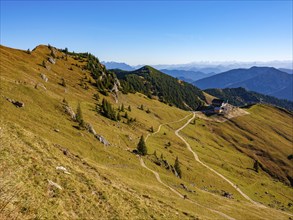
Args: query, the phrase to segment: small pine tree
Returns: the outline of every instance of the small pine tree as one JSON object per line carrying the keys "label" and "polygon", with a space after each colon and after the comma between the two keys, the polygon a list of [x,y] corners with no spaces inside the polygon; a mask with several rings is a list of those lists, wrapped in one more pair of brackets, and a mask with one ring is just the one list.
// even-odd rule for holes
{"label": "small pine tree", "polygon": [[178,157],[176,157],[175,164],[174,163],[174,168],[179,176],[181,178],[182,178],[182,174],[180,166]]}
{"label": "small pine tree", "polygon": [[52,49],[50,54],[53,58],[57,58],[56,57],[54,53]]}
{"label": "small pine tree", "polygon": [[128,108],[128,111],[131,112],[131,106],[129,104]]}
{"label": "small pine tree", "polygon": [[95,93],[94,96],[95,100],[99,101],[100,97],[98,93]]}
{"label": "small pine tree", "polygon": [[143,135],[142,135],[139,142],[137,146],[137,150],[139,154],[143,155],[143,156],[147,154],[147,149]]}
{"label": "small pine tree", "polygon": [[128,115],[128,113],[126,111],[124,116],[127,120],[129,118]]}
{"label": "small pine tree", "polygon": [[141,104],[140,109],[143,110],[144,110],[144,108],[143,104]]}
{"label": "small pine tree", "polygon": [[120,121],[121,119],[120,113],[118,111],[117,115],[116,119],[117,117],[117,121]]}
{"label": "small pine tree", "polygon": [[157,159],[157,154],[155,149],[154,154],[154,155]]}
{"label": "small pine tree", "polygon": [[124,112],[125,111],[123,102],[121,106],[121,111]]}
{"label": "small pine tree", "polygon": [[76,120],[79,124],[79,128],[83,128],[84,126],[84,122],[81,108],[80,103],[78,103],[76,116]]}
{"label": "small pine tree", "polygon": [[31,53],[30,49],[27,49],[27,54],[31,54]]}
{"label": "small pine tree", "polygon": [[46,67],[46,63],[44,59],[42,62],[42,65],[45,69]]}
{"label": "small pine tree", "polygon": [[255,160],[254,164],[254,168],[257,173],[259,172],[259,164],[258,160]]}
{"label": "small pine tree", "polygon": [[66,84],[65,79],[63,77],[61,80],[61,84],[63,87],[67,87]]}

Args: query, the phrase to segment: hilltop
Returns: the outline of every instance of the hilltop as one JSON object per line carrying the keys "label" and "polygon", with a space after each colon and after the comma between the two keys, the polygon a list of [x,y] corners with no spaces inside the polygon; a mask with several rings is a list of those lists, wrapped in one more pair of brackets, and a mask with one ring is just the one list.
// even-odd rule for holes
{"label": "hilltop", "polygon": [[[75,53],[45,45],[41,45],[30,51],[26,51],[0,46],[1,71],[0,80],[0,142],[0,219],[93,219],[98,218],[113,219],[244,219],[286,219],[293,214],[292,199],[292,114],[281,109],[265,105],[256,105],[246,109],[249,114],[221,123],[196,117],[199,112],[190,112],[187,105],[195,110],[204,103],[205,95],[202,91],[188,84],[166,75],[148,66],[134,72],[114,72],[107,70],[98,58],[88,53]],[[134,153],[142,134],[145,138],[148,154],[141,157]],[[178,177],[178,163],[181,171],[181,178]],[[197,161],[192,151],[196,153],[201,163]]]}
{"label": "hilltop", "polygon": [[129,71],[113,70],[121,82],[123,89],[123,93],[134,92],[140,92],[146,95],[150,98],[154,98],[159,100],[167,104],[174,105],[182,109],[187,110],[196,110],[200,108],[204,105],[204,100],[205,98],[202,91],[194,86],[186,82],[179,80],[161,72],[149,66],[145,66],[137,70]]}

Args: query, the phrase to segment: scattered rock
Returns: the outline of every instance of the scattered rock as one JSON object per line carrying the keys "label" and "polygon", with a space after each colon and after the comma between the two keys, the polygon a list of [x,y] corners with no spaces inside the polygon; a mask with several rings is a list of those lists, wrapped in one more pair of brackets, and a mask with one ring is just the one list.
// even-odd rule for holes
{"label": "scattered rock", "polygon": [[56,183],[50,180],[48,180],[49,185],[52,186],[53,186],[61,190],[62,190],[62,187]]}
{"label": "scattered rock", "polygon": [[51,64],[55,64],[55,60],[51,57],[49,57],[48,60]]}
{"label": "scattered rock", "polygon": [[58,133],[59,131],[60,133],[60,130],[56,128],[53,130]]}
{"label": "scattered rock", "polygon": [[45,90],[47,90],[45,86],[41,83],[37,83],[35,86],[35,89],[41,88]]}
{"label": "scattered rock", "polygon": [[223,191],[222,196],[227,197],[225,198],[233,199],[233,194],[229,193],[230,192]]}
{"label": "scattered rock", "polygon": [[65,149],[62,149],[63,154],[67,156],[68,154],[68,150],[64,148]]}
{"label": "scattered rock", "polygon": [[6,100],[13,104],[17,107],[24,107],[24,103],[19,101],[15,101],[15,100],[8,98],[10,97],[5,97]]}
{"label": "scattered rock", "polygon": [[66,174],[70,174],[65,167],[61,166],[57,166],[56,169],[56,170],[60,170],[64,172]]}
{"label": "scattered rock", "polygon": [[45,74],[41,73],[40,75],[42,79],[46,82],[48,81],[48,79]]}

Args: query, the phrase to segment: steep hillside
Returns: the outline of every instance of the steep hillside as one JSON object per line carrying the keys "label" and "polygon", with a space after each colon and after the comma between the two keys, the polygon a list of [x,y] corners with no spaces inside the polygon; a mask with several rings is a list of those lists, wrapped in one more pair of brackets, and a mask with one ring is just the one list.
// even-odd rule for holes
{"label": "steep hillside", "polygon": [[168,104],[174,105],[182,109],[188,110],[192,109],[193,110],[199,109],[205,103],[201,100],[204,100],[204,96],[201,90],[188,83],[178,80],[155,69],[149,66],[145,66],[137,70],[129,72],[117,70],[113,70],[117,76],[120,80],[125,93],[130,92],[134,92],[138,91],[146,95],[151,98],[157,98],[161,101]]}
{"label": "steep hillside", "polygon": [[249,69],[238,69],[232,70],[222,73],[194,82],[195,85],[202,89],[215,88],[235,88],[242,87],[248,90],[258,92],[267,95],[271,95],[279,98],[292,100],[292,93],[288,94],[285,88],[292,86],[293,82],[293,76],[290,74],[281,71],[274,68],[264,67],[253,67]]}
{"label": "steep hillside", "polygon": [[[292,177],[290,156],[292,140],[292,116],[286,112],[267,106],[259,105],[247,110],[250,114],[222,123],[215,123],[212,118],[205,119],[193,118],[201,112],[192,113],[163,103],[138,92],[125,94],[110,87],[120,87],[114,75],[99,63],[98,59],[86,53],[78,54],[42,45],[29,52],[0,46],[1,71],[0,80],[0,219],[192,219],[287,219],[293,215],[292,192],[287,176]],[[142,135],[145,136],[148,153],[145,157],[133,153]],[[120,115],[120,120],[108,118],[102,110],[104,106]],[[197,152],[202,163],[197,162],[185,143]],[[256,159],[261,164],[257,173],[253,167]],[[218,172],[238,186],[231,184],[213,171]],[[176,176],[174,171],[179,166],[182,178]],[[51,60],[53,51],[55,58]]]}
{"label": "steep hillside", "polygon": [[284,100],[278,99],[272,96],[263,95],[259,93],[248,91],[243,88],[240,87],[238,88],[214,89],[206,89],[205,92],[211,95],[219,98],[224,100],[228,100],[230,104],[237,106],[243,106],[251,104],[260,103],[265,103],[281,107],[292,111],[293,109],[293,102],[286,100]]}

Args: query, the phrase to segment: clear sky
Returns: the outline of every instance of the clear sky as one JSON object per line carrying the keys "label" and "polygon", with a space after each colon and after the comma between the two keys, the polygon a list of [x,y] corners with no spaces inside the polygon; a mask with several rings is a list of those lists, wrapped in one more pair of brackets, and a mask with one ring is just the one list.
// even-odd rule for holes
{"label": "clear sky", "polygon": [[125,62],[132,65],[141,64],[176,64],[197,61],[255,61],[292,60],[292,1],[48,1],[44,2],[32,1],[1,1],[1,44],[9,47],[25,49],[31,49],[40,44],[50,44],[59,48],[68,47],[69,51],[82,52],[90,52],[97,56],[100,60]]}

